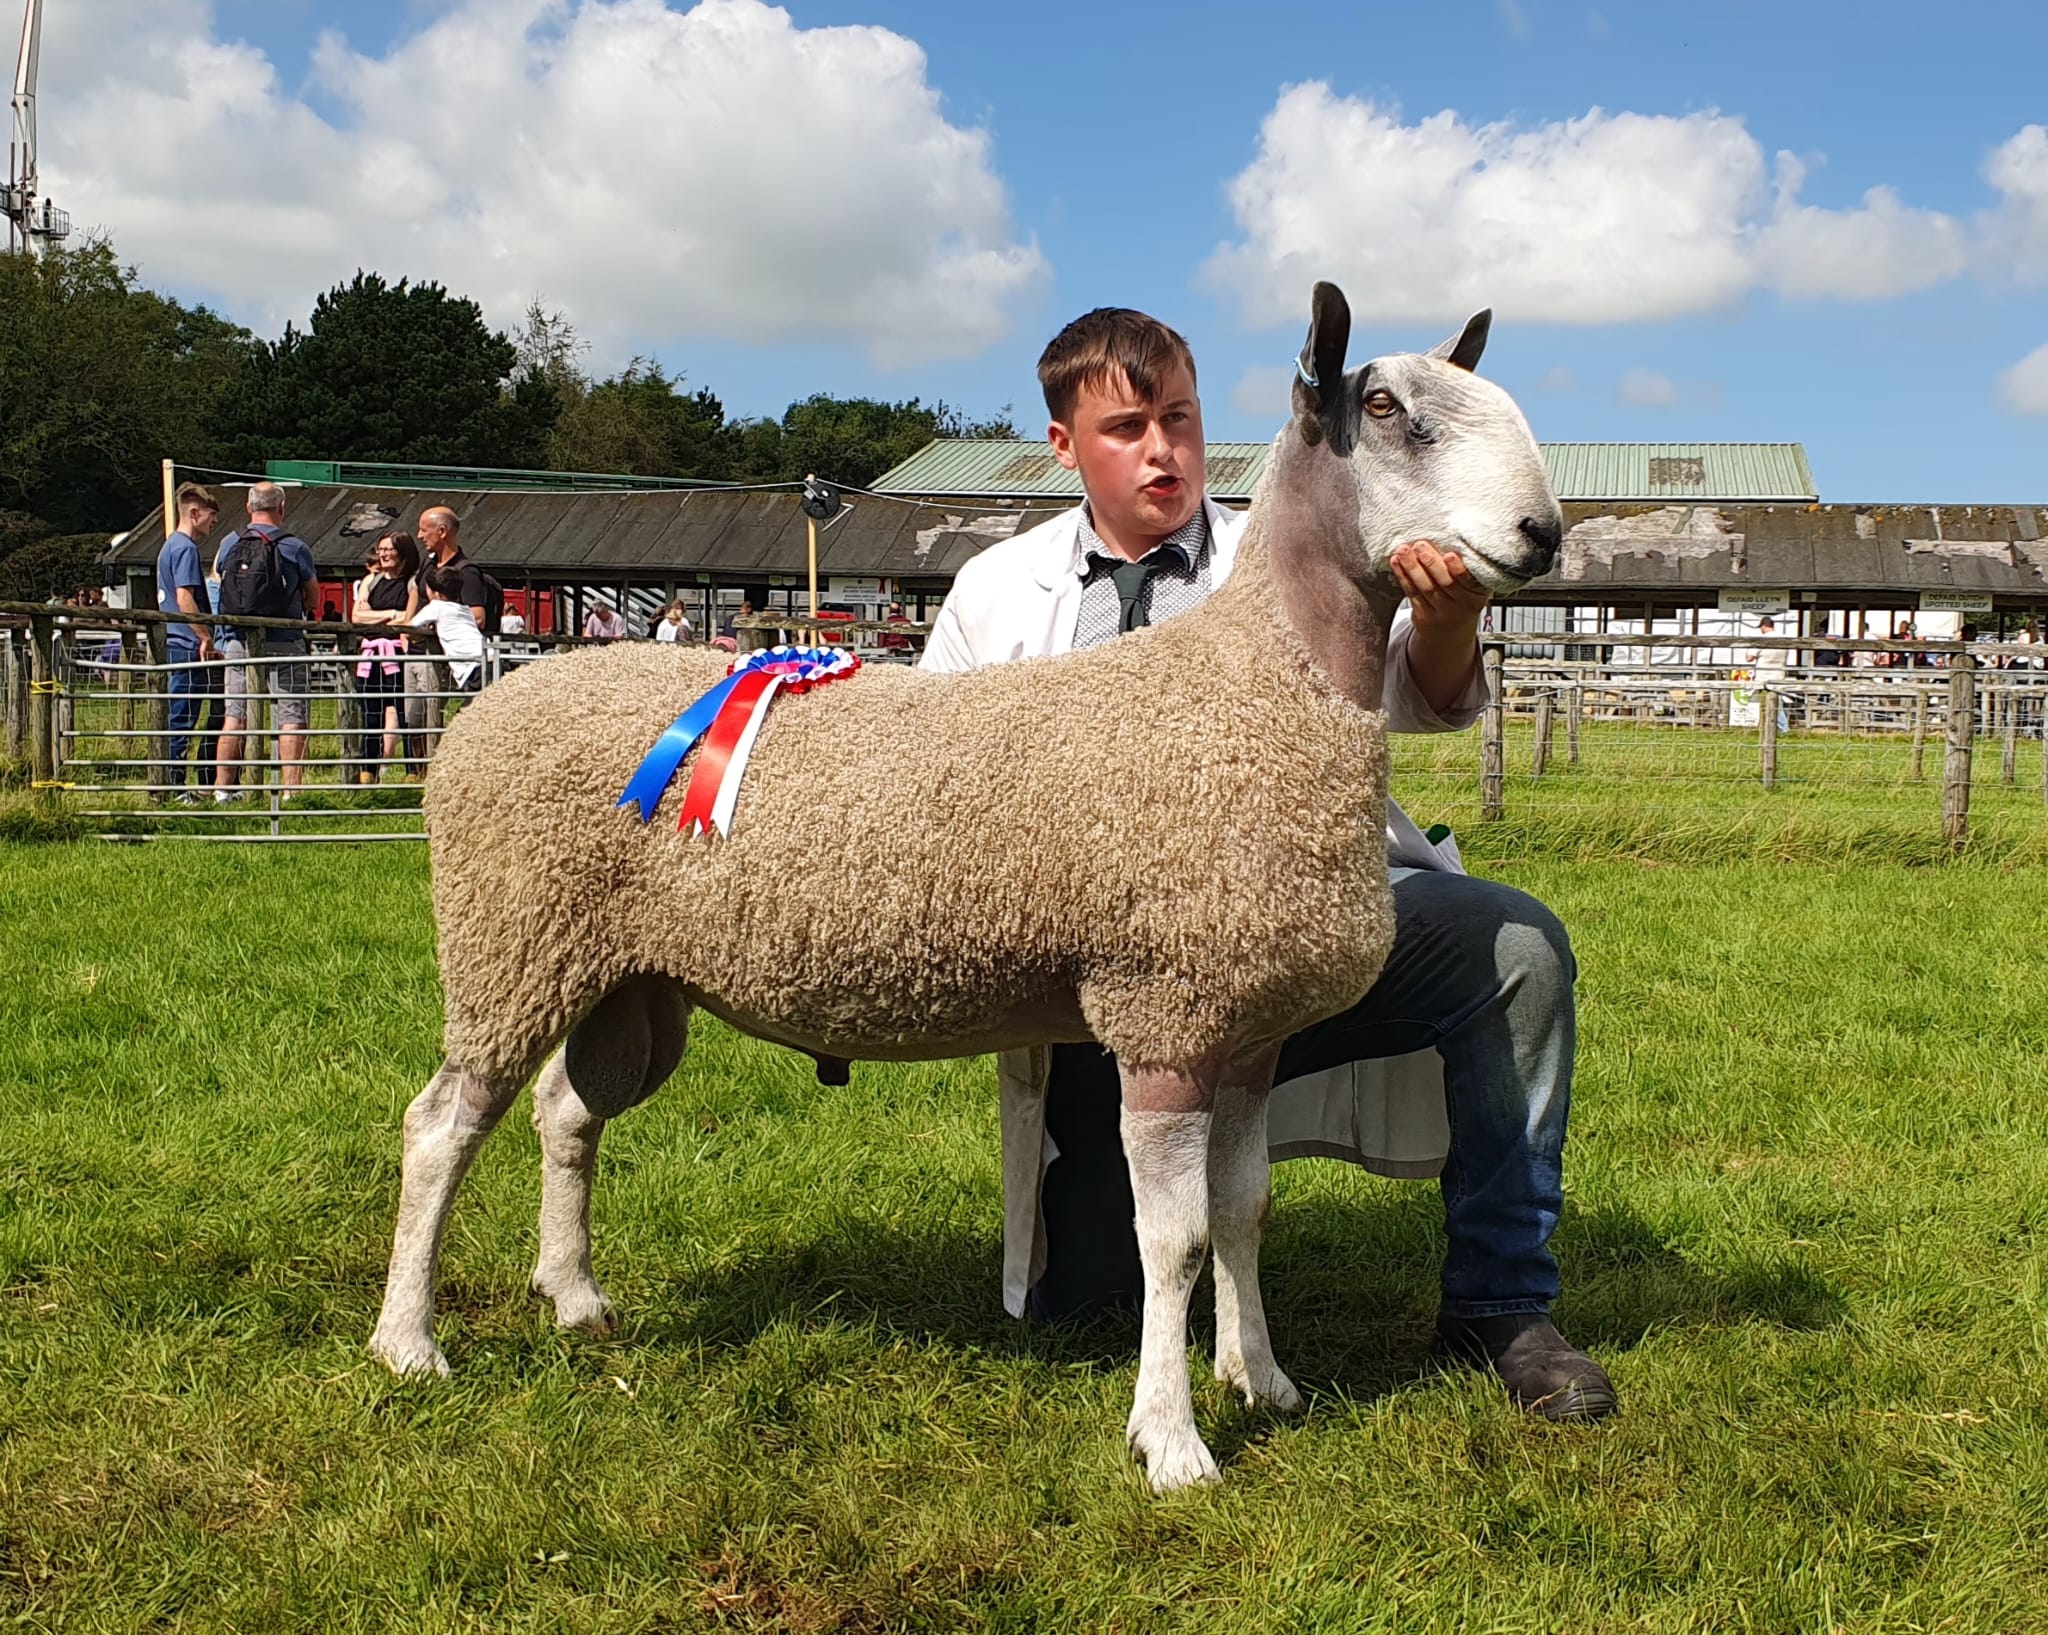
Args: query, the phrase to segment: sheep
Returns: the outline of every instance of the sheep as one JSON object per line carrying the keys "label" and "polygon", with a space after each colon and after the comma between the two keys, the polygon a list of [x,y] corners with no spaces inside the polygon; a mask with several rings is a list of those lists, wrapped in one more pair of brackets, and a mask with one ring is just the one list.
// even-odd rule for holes
{"label": "sheep", "polygon": [[[1219,1479],[1194,1422],[1185,1351],[1191,1287],[1214,1245],[1218,1375],[1253,1405],[1292,1412],[1301,1397],[1273,1357],[1256,1272],[1269,1191],[1264,1110],[1281,1041],[1356,1002],[1377,977],[1394,935],[1383,822],[1387,762],[1380,694],[1388,628],[1399,597],[1387,558],[1416,537],[1457,545],[1480,582],[1506,593],[1547,568],[1562,518],[1528,427],[1507,393],[1472,375],[1491,320],[1484,312],[1432,353],[1390,355],[1346,373],[1349,309],[1335,286],[1318,284],[1290,422],[1277,437],[1231,577],[1199,610],[1088,651],[950,676],[885,666],[773,706],[726,838],[686,835],[613,804],[639,759],[686,703],[724,673],[723,659],[660,645],[623,645],[551,659],[502,680],[462,713],[441,744],[424,790],[445,1013],[445,1062],[405,1113],[402,1185],[387,1290],[371,1348],[398,1375],[448,1371],[431,1329],[438,1253],[453,1195],[478,1147],[530,1077],[544,1158],[539,1251],[532,1282],[565,1326],[606,1334],[616,1318],[591,1269],[587,1210],[602,1125],[652,1094],[678,1066],[694,1008],[818,1059],[918,1060],[1093,1038],[1117,1055],[1145,1283],[1140,1362],[1126,1438],[1156,1492]],[[1221,828],[1229,866],[1193,881],[1131,861],[1184,851],[1190,825]],[[820,926],[823,901],[861,905]]]}

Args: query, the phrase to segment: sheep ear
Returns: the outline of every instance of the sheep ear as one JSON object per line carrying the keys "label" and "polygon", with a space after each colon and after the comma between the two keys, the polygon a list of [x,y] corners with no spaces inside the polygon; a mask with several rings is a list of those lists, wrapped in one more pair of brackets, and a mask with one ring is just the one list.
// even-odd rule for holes
{"label": "sheep ear", "polygon": [[1460,333],[1446,340],[1430,350],[1428,356],[1440,359],[1468,372],[1475,371],[1490,333],[1491,309],[1485,309],[1469,318]]}
{"label": "sheep ear", "polygon": [[1311,322],[1308,337],[1298,357],[1293,401],[1297,422],[1305,439],[1314,444],[1328,431],[1331,414],[1341,404],[1350,325],[1349,305],[1340,289],[1328,282],[1318,282],[1313,289]]}

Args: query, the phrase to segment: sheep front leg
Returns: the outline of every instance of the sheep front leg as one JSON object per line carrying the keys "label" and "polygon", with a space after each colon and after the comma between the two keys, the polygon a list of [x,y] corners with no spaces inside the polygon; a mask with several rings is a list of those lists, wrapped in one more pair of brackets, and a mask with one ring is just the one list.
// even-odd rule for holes
{"label": "sheep front leg", "polygon": [[1301,1396],[1273,1358],[1259,1280],[1260,1247],[1270,1208],[1270,1171],[1266,1115],[1277,1051],[1246,1068],[1228,1073],[1217,1092],[1210,1135],[1208,1165],[1217,1318],[1216,1379],[1236,1387],[1249,1407],[1267,1406],[1288,1414],[1300,1409]]}
{"label": "sheep front leg", "polygon": [[1140,1367],[1126,1438],[1158,1494],[1220,1479],[1218,1468],[1194,1424],[1187,1355],[1189,1301],[1208,1249],[1209,1207],[1207,1168],[1214,1077],[1170,1069],[1124,1069],[1121,1129],[1135,1199],[1135,1221],[1145,1282]]}
{"label": "sheep front leg", "polygon": [[433,1335],[434,1293],[445,1223],[457,1190],[478,1149],[518,1093],[518,1077],[495,1083],[453,1062],[445,1062],[405,1113],[401,1196],[384,1301],[369,1349],[399,1376],[450,1372]]}

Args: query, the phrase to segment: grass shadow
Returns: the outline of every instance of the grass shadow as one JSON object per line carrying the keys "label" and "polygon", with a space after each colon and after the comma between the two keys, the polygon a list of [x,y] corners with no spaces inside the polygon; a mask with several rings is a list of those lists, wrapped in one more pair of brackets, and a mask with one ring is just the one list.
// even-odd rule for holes
{"label": "grass shadow", "polygon": [[[667,1296],[635,1324],[643,1340],[724,1349],[745,1347],[777,1323],[870,1322],[893,1337],[1060,1366],[1124,1366],[1138,1354],[1136,1314],[1112,1314],[1055,1323],[1013,1321],[1000,1307],[1001,1247],[994,1233],[943,1222],[928,1231],[846,1214],[803,1241],[771,1244],[667,1286]],[[1263,1281],[1275,1345],[1298,1384],[1359,1399],[1374,1398],[1430,1372],[1443,1230],[1433,1189],[1397,1188],[1353,1199],[1320,1198],[1277,1213],[1264,1258]],[[1848,1303],[1839,1287],[1807,1268],[1779,1259],[1702,1269],[1664,1241],[1653,1224],[1625,1205],[1582,1210],[1568,1204],[1554,1240],[1566,1286],[1556,1308],[1560,1326],[1575,1342],[1600,1352],[1627,1351],[1655,1329],[1676,1324],[1732,1325],[1756,1320],[1793,1330],[1821,1329],[1844,1321]],[[1196,1343],[1213,1344],[1212,1298],[1206,1274],[1193,1307]]]}

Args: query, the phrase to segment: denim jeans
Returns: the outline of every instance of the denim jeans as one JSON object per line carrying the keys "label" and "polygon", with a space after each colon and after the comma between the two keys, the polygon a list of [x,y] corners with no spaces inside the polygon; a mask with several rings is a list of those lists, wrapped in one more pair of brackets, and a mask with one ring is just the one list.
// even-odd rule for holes
{"label": "denim jeans", "polygon": [[[1574,959],[1564,927],[1542,903],[1513,887],[1452,872],[1394,869],[1396,940],[1380,980],[1356,1007],[1296,1034],[1281,1051],[1278,1081],[1343,1064],[1436,1047],[1443,1060],[1451,1148],[1441,1178],[1448,1238],[1442,1276],[1443,1311],[1461,1318],[1546,1312],[1558,1289],[1558,1271],[1548,1246],[1561,1207],[1561,1173],[1575,1045]],[[1129,1180],[1118,1136],[1119,1096],[1114,1060],[1096,1045],[1055,1046],[1047,1102],[1047,1129],[1059,1151],[1041,1183],[1048,1253],[1046,1276],[1033,1292],[1033,1308],[1053,1314],[1096,1304],[1130,1304],[1141,1291]]]}
{"label": "denim jeans", "polygon": [[196,644],[170,642],[167,651],[170,668],[167,676],[168,750],[169,765],[153,780],[172,785],[183,785],[187,775],[187,759],[191,746],[205,683],[204,674],[197,669],[198,651]]}

